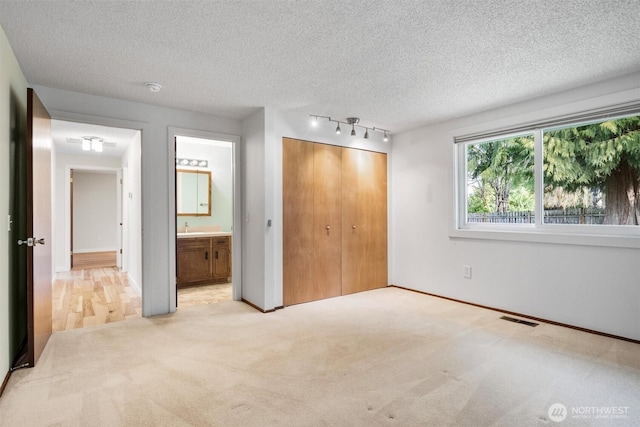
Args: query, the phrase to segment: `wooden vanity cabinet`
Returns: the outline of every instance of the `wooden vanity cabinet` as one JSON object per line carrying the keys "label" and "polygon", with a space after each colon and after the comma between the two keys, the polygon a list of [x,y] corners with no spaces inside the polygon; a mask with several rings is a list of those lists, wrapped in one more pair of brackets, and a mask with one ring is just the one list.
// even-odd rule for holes
{"label": "wooden vanity cabinet", "polygon": [[213,255],[212,264],[212,278],[216,281],[221,281],[226,282],[228,277],[231,275],[230,266],[230,240],[228,236],[212,238],[212,251]]}
{"label": "wooden vanity cabinet", "polygon": [[230,276],[230,236],[218,236],[216,237],[197,237],[179,238],[177,244],[177,284],[178,288],[194,285],[213,283],[226,283]]}

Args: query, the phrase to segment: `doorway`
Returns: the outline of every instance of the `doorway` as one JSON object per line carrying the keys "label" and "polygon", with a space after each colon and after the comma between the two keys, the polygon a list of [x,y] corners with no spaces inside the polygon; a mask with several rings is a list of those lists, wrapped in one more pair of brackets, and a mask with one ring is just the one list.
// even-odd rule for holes
{"label": "doorway", "polygon": [[52,119],[52,135],[55,149],[54,198],[54,265],[56,274],[53,287],[53,330],[67,330],[140,317],[142,304],[141,253],[141,132],[137,130]]}
{"label": "doorway", "polygon": [[209,137],[186,135],[182,132],[175,135],[175,176],[176,262],[176,307],[182,308],[194,305],[211,304],[234,299],[239,283],[235,275],[238,270],[235,265],[238,260],[233,256],[238,239],[235,215],[240,212],[236,208],[235,144],[233,140],[220,139],[213,136]]}

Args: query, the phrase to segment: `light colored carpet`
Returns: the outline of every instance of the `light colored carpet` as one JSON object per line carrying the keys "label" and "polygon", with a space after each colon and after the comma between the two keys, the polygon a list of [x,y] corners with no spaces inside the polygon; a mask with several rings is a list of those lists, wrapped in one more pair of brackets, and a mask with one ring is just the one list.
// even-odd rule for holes
{"label": "light colored carpet", "polygon": [[[534,328],[501,320],[498,313],[394,288],[388,288],[290,307],[265,315],[240,302],[228,301],[182,309],[174,314],[54,333],[36,369],[15,371],[0,402],[0,425],[5,426],[119,426],[379,426],[450,425],[461,426],[640,425],[640,345],[543,324]],[[627,407],[625,417],[572,418],[572,410]],[[547,412],[553,403],[563,403],[569,412],[567,419],[556,425]]]}

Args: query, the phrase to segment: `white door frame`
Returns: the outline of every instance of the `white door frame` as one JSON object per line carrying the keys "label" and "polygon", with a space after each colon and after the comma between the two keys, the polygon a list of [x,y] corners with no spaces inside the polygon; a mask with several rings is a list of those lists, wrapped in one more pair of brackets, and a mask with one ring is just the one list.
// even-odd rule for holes
{"label": "white door frame", "polygon": [[[190,137],[221,141],[230,142],[232,146],[233,192],[233,222],[232,245],[232,291],[233,299],[239,302],[242,298],[242,255],[242,243],[241,180],[241,161],[240,148],[241,136],[235,135],[195,130],[173,127],[169,127],[167,145],[169,163],[167,167],[171,171],[175,170],[175,137]],[[170,269],[170,311],[174,312],[176,308],[176,267],[175,263],[176,255],[175,251],[177,231],[175,227],[175,221],[170,221],[169,243]],[[174,203],[169,203],[169,218],[176,218],[175,206],[175,173],[169,173],[169,194],[173,196]]]}

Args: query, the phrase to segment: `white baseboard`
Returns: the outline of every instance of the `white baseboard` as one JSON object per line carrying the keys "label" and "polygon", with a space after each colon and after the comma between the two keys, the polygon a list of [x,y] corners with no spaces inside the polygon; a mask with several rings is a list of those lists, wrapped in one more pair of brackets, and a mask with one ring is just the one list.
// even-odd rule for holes
{"label": "white baseboard", "polygon": [[73,252],[75,254],[87,253],[102,252],[117,252],[117,248],[108,247],[110,248],[99,248],[79,249],[74,249]]}
{"label": "white baseboard", "polygon": [[129,285],[136,291],[139,296],[141,296],[141,288],[138,283],[136,283],[134,279],[127,273],[126,272],[127,276]]}

